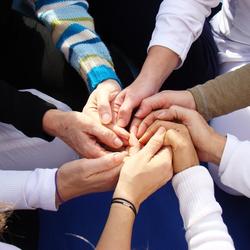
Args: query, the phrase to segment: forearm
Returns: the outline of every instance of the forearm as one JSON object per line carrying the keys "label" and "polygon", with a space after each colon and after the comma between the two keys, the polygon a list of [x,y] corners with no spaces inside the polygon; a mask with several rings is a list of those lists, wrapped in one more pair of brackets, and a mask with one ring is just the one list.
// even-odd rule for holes
{"label": "forearm", "polygon": [[192,93],[195,100],[197,110],[206,120],[210,120],[212,118],[229,113],[242,108],[246,107],[250,105],[250,86],[249,82],[250,76],[250,64],[249,64],[237,70],[220,76],[214,79],[209,81],[202,85],[198,85],[188,90]]}
{"label": "forearm", "polygon": [[33,171],[12,171],[0,170],[0,189],[5,191],[0,193],[0,201],[10,207],[10,209],[31,209],[40,208],[48,210],[56,210],[55,195],[55,181],[54,183],[56,169],[37,169]]}
{"label": "forearm", "polygon": [[164,0],[161,5],[156,20],[156,26],[152,35],[149,47],[156,46],[156,45],[161,46],[168,48],[174,52],[179,56],[180,60],[180,64],[175,66],[179,66],[183,63],[192,44],[201,34],[206,17],[210,15],[211,9],[219,4],[220,0],[212,0],[208,1],[204,0],[192,0],[188,1],[184,0]]}
{"label": "forearm", "polygon": [[104,80],[113,79],[119,82],[119,80],[114,70],[113,64],[108,50],[94,30],[94,23],[92,18],[88,13],[88,3],[83,0],[74,1],[70,0],[66,1],[59,0],[55,1],[51,1],[38,0],[36,3],[36,9],[38,18],[46,24],[52,31],[52,38],[57,48],[62,51],[66,59],[77,71],[82,77],[87,84],[90,91],[96,88],[96,86]]}
{"label": "forearm", "polygon": [[113,204],[111,207],[108,219],[100,239],[96,248],[98,250],[107,250],[105,249],[113,250],[130,250],[131,248],[131,244],[132,230],[134,222],[135,216],[132,210],[129,208],[123,205],[119,204]]}
{"label": "forearm", "polygon": [[159,89],[160,89],[162,85],[167,78],[172,72],[175,69],[179,62],[179,58],[177,54],[171,50],[167,48],[160,46],[154,46],[149,49],[148,54],[140,73],[137,78],[137,80],[144,83],[145,84],[153,84],[155,87],[157,93]]}
{"label": "forearm", "polygon": [[173,185],[180,204],[180,210],[186,231],[186,239],[188,243],[189,249],[226,249],[224,250],[234,249],[233,241],[228,233],[227,228],[222,219],[221,215],[222,211],[220,206],[216,201],[214,197],[214,189],[212,180],[207,170],[200,166],[195,166],[184,171],[176,175],[173,179]]}

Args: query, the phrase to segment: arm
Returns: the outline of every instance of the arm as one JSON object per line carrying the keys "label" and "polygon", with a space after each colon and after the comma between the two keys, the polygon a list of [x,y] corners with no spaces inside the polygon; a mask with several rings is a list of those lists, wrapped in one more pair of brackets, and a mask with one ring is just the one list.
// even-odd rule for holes
{"label": "arm", "polygon": [[214,189],[213,182],[208,172],[205,168],[198,166],[199,163],[196,151],[187,127],[181,124],[171,123],[167,130],[165,137],[165,145],[171,145],[173,152],[173,170],[175,175],[172,182],[174,189],[179,200],[180,210],[183,220],[186,233],[186,238],[189,250],[206,250],[210,249],[219,250],[223,249],[224,250],[234,249],[232,240],[228,233],[227,228],[223,222],[221,215],[222,211],[220,206],[216,201],[214,195]]}
{"label": "arm", "polygon": [[241,141],[237,139],[237,138],[233,136],[228,134],[227,139],[219,167],[219,176],[222,183],[227,186],[232,188],[246,196],[250,198],[250,183],[248,177],[250,174],[249,163],[250,165],[249,156],[248,158],[250,147],[250,141]]}
{"label": "arm", "polygon": [[208,1],[204,0],[193,0],[189,1],[181,0],[163,0],[156,18],[156,23],[149,46],[148,55],[137,80],[143,82],[150,83],[154,83],[159,89],[163,83],[175,68],[182,65],[192,44],[201,34],[205,20],[205,18],[209,16],[211,12],[211,8],[216,7],[220,1],[216,0],[212,0]]}
{"label": "arm", "polygon": [[[134,204],[137,213],[141,204],[145,199],[168,181],[172,175],[172,165],[171,152],[169,148],[162,148],[164,140],[165,131],[162,127],[151,139],[145,147],[140,150],[138,144],[130,149],[130,156],[125,159],[113,197],[116,198],[124,198]],[[121,250],[130,250],[131,239],[133,223],[134,223],[135,215],[133,211],[128,207],[121,204],[113,203],[110,210],[109,216],[102,234],[97,246],[96,250],[107,250],[105,249],[114,250],[118,249]]]}
{"label": "arm", "polygon": [[53,105],[28,92],[21,92],[17,90],[5,82],[0,80],[0,98],[1,102],[0,109],[0,118],[1,122],[7,123],[11,124],[28,136],[33,137],[39,137],[44,139],[50,141],[54,138],[45,132],[42,125],[42,121],[44,116],[47,111],[53,109],[57,108]]}
{"label": "arm", "polygon": [[220,0],[192,0],[188,1],[182,0],[164,0],[161,5],[156,20],[156,24],[149,47],[148,54],[140,73],[134,82],[120,93],[116,98],[115,102],[119,110],[117,124],[122,127],[126,127],[130,120],[133,109],[139,106],[144,99],[157,93],[164,82],[174,69],[181,66],[185,59],[191,45],[201,34],[205,19],[211,13],[211,9],[219,4]]}
{"label": "arm", "polygon": [[34,4],[38,18],[52,31],[52,38],[57,48],[62,51],[66,59],[77,71],[82,77],[87,84],[90,91],[96,88],[97,85],[102,82],[109,79],[113,79],[119,82],[119,80],[114,70],[112,60],[106,47],[94,30],[94,25],[92,17],[88,13],[88,3],[84,0],[72,1],[74,0],[38,0]]}
{"label": "arm", "polygon": [[143,100],[135,116],[142,119],[155,109],[168,108],[173,105],[177,105],[192,109],[196,109],[206,120],[235,111],[236,110],[249,106],[250,102],[249,100],[250,94],[249,80],[250,76],[250,64],[245,66],[232,72],[227,73],[217,77],[216,78],[205,83],[194,87],[185,91],[170,91],[172,90],[163,91],[153,96],[147,98]]}
{"label": "arm", "polygon": [[149,46],[150,49],[154,46],[161,46],[169,49],[174,52],[179,56],[182,65],[190,48],[193,42],[200,36],[205,20],[205,18],[209,16],[211,12],[211,8],[215,7],[219,4],[220,0],[212,0],[208,1],[204,0],[192,0],[188,1],[182,0],[164,0],[161,5],[156,19],[156,25]]}
{"label": "arm", "polygon": [[1,202],[9,206],[11,210],[18,209],[30,209],[41,208],[54,211],[56,210],[55,199],[55,186],[54,181],[56,169],[37,169],[33,171],[12,171],[0,170],[0,182],[1,190],[5,191],[0,193],[0,198]]}
{"label": "arm", "polygon": [[67,163],[60,167],[57,174],[57,183],[55,181],[55,176],[57,169],[36,169],[33,171],[12,171],[0,170],[0,190],[4,190],[4,192],[0,192],[0,201],[12,210],[17,209],[29,209],[42,208],[42,209],[55,211],[61,203],[56,195],[56,184],[57,184],[57,189],[63,201],[67,201],[78,196],[96,192],[101,192],[111,190],[117,181],[120,170],[120,164],[121,164],[126,153],[114,153],[97,159],[81,159]]}
{"label": "arm", "polygon": [[193,249],[201,250],[206,249],[215,249],[226,250],[235,249],[234,245],[221,216],[222,210],[220,206],[216,201],[214,195],[214,189],[213,182],[208,171],[204,167],[196,166],[181,172],[174,176],[172,183],[176,194],[179,200],[181,216],[182,216],[186,233],[186,239],[190,250]]}
{"label": "arm", "polygon": [[135,218],[135,216],[133,212],[130,208],[117,204],[113,204],[111,207],[109,215],[103,232],[101,238],[98,243],[97,250],[103,250],[107,249],[112,250],[116,250],[119,245],[119,250],[130,250],[131,248],[131,243],[132,231]]}
{"label": "arm", "polygon": [[249,82],[250,76],[250,64],[249,64],[235,71],[224,74],[214,79],[209,81],[202,85],[198,85],[190,89],[189,90],[193,96],[197,110],[206,120],[210,120],[212,118],[229,113],[242,108],[246,107],[250,105],[250,86]]}

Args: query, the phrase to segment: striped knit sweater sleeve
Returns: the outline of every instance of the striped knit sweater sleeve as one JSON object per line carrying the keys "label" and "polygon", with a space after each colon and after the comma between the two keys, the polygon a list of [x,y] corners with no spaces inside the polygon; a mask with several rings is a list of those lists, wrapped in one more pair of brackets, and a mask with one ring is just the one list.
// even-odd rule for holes
{"label": "striped knit sweater sleeve", "polygon": [[93,91],[97,86],[101,82],[108,79],[113,79],[119,82],[119,80],[114,70],[112,60],[108,50],[94,30],[94,24],[93,19],[88,12],[88,3],[84,0],[30,0],[34,6],[38,17],[52,32],[52,38],[57,48],[61,50],[67,60],[77,71],[82,77],[87,84],[90,91]]}

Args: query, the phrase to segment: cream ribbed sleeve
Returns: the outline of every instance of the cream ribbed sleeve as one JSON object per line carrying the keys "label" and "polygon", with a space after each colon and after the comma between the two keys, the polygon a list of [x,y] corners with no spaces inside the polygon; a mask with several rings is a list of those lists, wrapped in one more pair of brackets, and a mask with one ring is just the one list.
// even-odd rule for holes
{"label": "cream ribbed sleeve", "polygon": [[228,250],[235,249],[234,245],[221,216],[222,210],[220,206],[216,201],[214,195],[214,188],[212,179],[207,169],[201,166],[195,166],[184,171],[174,176],[172,183],[176,194],[179,200],[180,210],[186,232],[186,239],[190,250]]}

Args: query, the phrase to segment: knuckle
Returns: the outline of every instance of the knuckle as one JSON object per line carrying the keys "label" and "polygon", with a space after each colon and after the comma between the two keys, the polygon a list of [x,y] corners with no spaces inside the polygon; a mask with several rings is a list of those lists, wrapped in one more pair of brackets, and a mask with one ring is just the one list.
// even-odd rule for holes
{"label": "knuckle", "polygon": [[149,102],[149,100],[147,99],[143,99],[140,106],[144,108],[146,108],[148,106]]}

